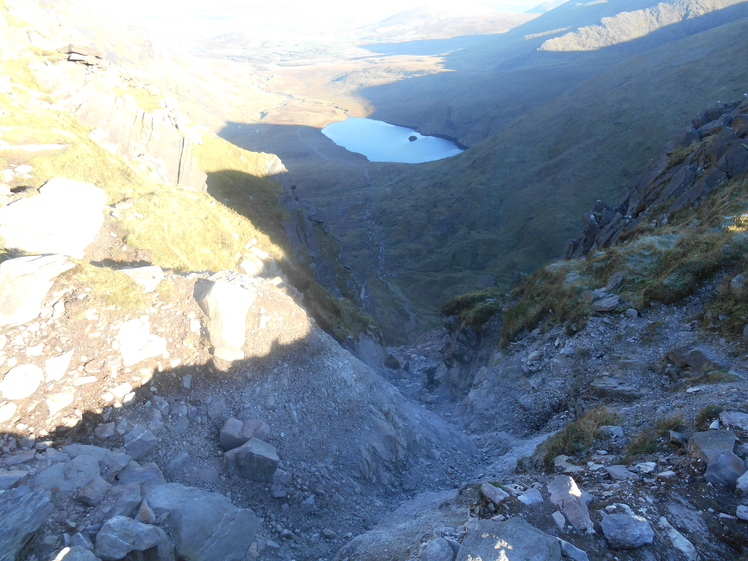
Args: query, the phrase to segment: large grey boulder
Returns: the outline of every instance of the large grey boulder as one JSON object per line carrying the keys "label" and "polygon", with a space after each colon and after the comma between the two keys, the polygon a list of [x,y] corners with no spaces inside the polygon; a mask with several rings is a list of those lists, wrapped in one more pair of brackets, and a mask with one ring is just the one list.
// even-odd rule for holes
{"label": "large grey boulder", "polygon": [[232,361],[245,359],[244,348],[246,336],[246,327],[247,315],[255,299],[255,293],[235,284],[222,281],[208,281],[196,286],[195,299],[207,317],[207,328],[214,355],[219,358]]}
{"label": "large grey boulder", "polygon": [[225,465],[228,472],[243,478],[254,481],[272,482],[279,462],[275,447],[257,438],[252,438],[241,446],[233,449],[225,454]]}
{"label": "large grey boulder", "polygon": [[103,224],[103,210],[106,203],[106,197],[103,190],[91,184],[60,178],[53,178],[39,189],[39,195],[21,199],[0,209],[0,237],[5,247],[19,249],[29,253],[66,255],[76,258],[83,258],[86,247],[92,242]]}
{"label": "large grey boulder", "polygon": [[689,441],[688,449],[692,457],[699,459],[707,463],[711,462],[715,457],[724,452],[733,452],[736,440],[735,434],[729,431],[723,430],[709,430],[711,431],[698,432],[694,434]]}
{"label": "large grey boulder", "polygon": [[520,517],[514,517],[502,522],[490,520],[480,520],[463,541],[456,557],[456,561],[468,561],[480,559],[484,561],[560,561],[562,557],[561,549],[558,539],[548,535],[532,526]]}
{"label": "large grey boulder", "polygon": [[0,521],[2,521],[2,531],[0,531],[0,561],[15,561],[18,553],[30,538],[48,519],[55,510],[51,502],[51,492],[40,490],[24,493],[19,489],[0,494]]}
{"label": "large grey boulder", "polygon": [[144,524],[124,516],[116,516],[106,521],[96,536],[94,553],[104,561],[116,561],[123,558],[132,551],[144,552],[152,548],[157,548],[159,561],[169,561],[174,559],[172,548],[167,535],[163,530],[155,526]]}
{"label": "large grey boulder", "polygon": [[421,553],[418,561],[454,561],[456,553],[448,541],[443,538],[437,538],[430,541]]}
{"label": "large grey boulder", "polygon": [[41,312],[43,301],[53,284],[55,278],[75,266],[67,257],[60,255],[45,255],[20,257],[0,263],[0,327],[6,327],[20,325],[34,320]]}
{"label": "large grey boulder", "polygon": [[101,472],[98,460],[94,457],[89,455],[81,455],[74,458],[70,461],[52,465],[37,476],[34,483],[36,487],[56,491],[72,491],[76,489],[80,489],[86,486],[99,476]]}
{"label": "large grey boulder", "polygon": [[615,549],[634,549],[653,542],[654,538],[654,533],[648,521],[640,516],[634,516],[626,514],[612,514],[604,517],[601,521],[601,526],[605,537],[611,547]]}
{"label": "large grey boulder", "polygon": [[714,485],[724,486],[735,488],[738,480],[746,471],[745,465],[742,459],[730,451],[720,453],[709,462],[705,475],[706,480]]}
{"label": "large grey boulder", "polygon": [[706,350],[702,349],[695,345],[686,345],[672,350],[666,354],[666,358],[678,366],[682,367],[689,366],[700,373],[704,374],[710,371],[723,368]]}
{"label": "large grey boulder", "polygon": [[550,500],[566,517],[570,524],[578,530],[584,530],[590,533],[594,532],[593,524],[590,518],[588,508],[582,497],[582,493],[572,477],[564,475],[560,475],[553,479],[548,485],[548,490],[550,494]]}
{"label": "large grey boulder", "polygon": [[254,539],[260,520],[252,510],[235,507],[226,497],[174,483],[149,488],[145,498],[159,520],[163,519],[168,526],[175,545],[177,555],[187,561],[242,561]]}

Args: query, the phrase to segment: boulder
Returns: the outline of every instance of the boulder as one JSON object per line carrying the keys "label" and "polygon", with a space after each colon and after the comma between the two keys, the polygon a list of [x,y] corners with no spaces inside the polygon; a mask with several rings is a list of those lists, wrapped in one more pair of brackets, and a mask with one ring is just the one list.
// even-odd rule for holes
{"label": "boulder", "polygon": [[85,487],[95,479],[100,476],[100,469],[98,460],[95,457],[86,455],[80,455],[68,462],[60,463],[53,465],[42,472],[37,476],[34,483],[37,488],[46,489],[56,491],[72,491]]}
{"label": "boulder", "polygon": [[490,520],[479,520],[463,541],[456,556],[456,561],[466,561],[480,559],[484,561],[560,561],[562,557],[561,548],[558,539],[554,538],[532,526],[520,517],[514,517],[502,522]]}
{"label": "boulder", "polygon": [[604,517],[601,521],[601,525],[603,533],[610,546],[615,549],[634,549],[653,542],[654,538],[654,533],[648,521],[640,516],[634,516],[627,514],[612,514]]}
{"label": "boulder", "polygon": [[6,490],[14,487],[24,482],[28,476],[28,472],[24,470],[10,470],[0,469],[0,490]]}
{"label": "boulder", "polygon": [[0,263],[0,327],[7,327],[25,324],[35,319],[41,312],[44,299],[57,276],[75,266],[67,257],[60,255],[43,255],[41,256],[29,256],[12,259]]}
{"label": "boulder", "polygon": [[550,500],[565,516],[570,524],[578,530],[584,530],[589,533],[594,533],[593,524],[590,518],[587,506],[582,497],[582,493],[572,477],[564,475],[560,475],[553,479],[548,485],[548,490],[550,494]]}
{"label": "boulder", "polygon": [[159,336],[151,334],[150,329],[150,323],[147,317],[143,318],[137,318],[124,322],[120,327],[118,333],[118,341],[120,345],[120,349],[123,359],[124,366],[129,367],[149,358],[160,356],[167,352],[167,343],[165,339]]}
{"label": "boulder", "polygon": [[590,304],[590,308],[594,311],[599,312],[612,312],[618,307],[621,302],[621,298],[617,295],[611,295],[609,294],[595,300]]}
{"label": "boulder", "polygon": [[712,458],[708,465],[705,475],[706,480],[714,485],[731,487],[729,488],[735,488],[738,480],[746,471],[743,460],[729,450],[718,454]]}
{"label": "boulder", "polygon": [[694,433],[689,442],[688,449],[691,456],[709,464],[715,457],[724,452],[733,452],[736,440],[735,434],[729,431],[723,430],[711,430],[707,431]]}
{"label": "boulder", "polygon": [[167,535],[163,530],[155,526],[144,524],[124,516],[116,516],[106,521],[96,536],[94,553],[104,561],[116,561],[123,558],[132,551],[144,552],[152,548],[157,548],[159,561],[168,561],[174,559],[172,548]]}
{"label": "boulder", "polygon": [[146,492],[146,499],[159,520],[163,520],[170,530],[178,556],[186,561],[241,561],[248,555],[248,551],[254,539],[260,520],[252,510],[236,508],[227,498],[220,495],[174,483],[170,483],[152,488]]}
{"label": "boulder", "polygon": [[0,395],[3,399],[12,400],[19,400],[24,399],[30,396],[34,393],[41,383],[43,378],[43,371],[37,366],[33,364],[23,364],[13,368],[7,372],[0,383]]}
{"label": "boulder", "polygon": [[724,368],[704,350],[694,345],[687,345],[672,350],[666,354],[666,358],[679,367],[689,366],[702,374],[715,370]]}
{"label": "boulder", "polygon": [[735,411],[725,411],[720,414],[720,422],[725,426],[745,432],[748,432],[748,414]]}
{"label": "boulder", "polygon": [[596,378],[590,385],[590,392],[597,397],[623,401],[633,401],[642,397],[642,392],[637,388],[616,377],[606,375]]}
{"label": "boulder", "polygon": [[228,472],[248,480],[272,482],[279,460],[275,447],[257,438],[252,438],[241,446],[233,449],[225,454],[225,465]]}
{"label": "boulder", "polygon": [[543,499],[542,495],[539,490],[534,488],[531,488],[526,491],[517,497],[519,501],[528,506],[539,505],[543,503]]}
{"label": "boulder", "polygon": [[84,547],[75,545],[72,547],[65,547],[54,559],[54,561],[100,561],[100,559],[94,555],[94,553]]}
{"label": "boulder", "polygon": [[124,445],[128,455],[136,460],[153,450],[158,443],[158,439],[153,432],[140,423],[124,436]]}
{"label": "boulder", "polygon": [[421,553],[418,561],[454,561],[455,557],[455,552],[447,540],[443,538],[436,538],[429,542]]}
{"label": "boulder", "polygon": [[207,329],[214,355],[219,358],[232,361],[241,360],[245,357],[243,348],[245,344],[247,315],[255,299],[255,293],[240,286],[223,281],[206,281],[202,283],[196,283],[195,292],[195,298],[198,304],[208,318]]}
{"label": "boulder", "polygon": [[36,254],[59,254],[77,258],[83,258],[86,247],[92,242],[103,224],[103,210],[106,203],[106,197],[103,190],[93,185],[62,178],[53,178],[39,189],[39,195],[21,199],[0,209],[0,236],[4,241],[4,246]]}
{"label": "boulder", "polygon": [[228,451],[239,447],[254,437],[261,439],[265,439],[269,434],[269,426],[264,421],[258,420],[250,420],[243,422],[234,418],[230,418],[225,421],[220,434],[219,442],[224,451]]}
{"label": "boulder", "polygon": [[497,506],[510,497],[508,493],[501,489],[500,489],[489,483],[482,484],[480,489],[482,494],[491,502]]}
{"label": "boulder", "polygon": [[748,472],[746,472],[740,476],[736,482],[736,488],[735,490],[738,495],[743,496],[748,495]]}
{"label": "boulder", "polygon": [[636,474],[631,471],[623,465],[613,465],[605,468],[607,472],[613,480],[619,481],[624,480],[633,479],[637,477]]}
{"label": "boulder", "polygon": [[39,490],[32,492],[25,492],[21,489],[17,489],[0,495],[0,520],[2,520],[2,531],[0,531],[0,561],[15,561],[19,552],[35,532],[46,522],[55,510],[51,502],[51,492]]}
{"label": "boulder", "polygon": [[92,507],[98,505],[104,498],[112,487],[112,485],[101,477],[97,476],[85,486],[81,490],[76,498],[79,502]]}

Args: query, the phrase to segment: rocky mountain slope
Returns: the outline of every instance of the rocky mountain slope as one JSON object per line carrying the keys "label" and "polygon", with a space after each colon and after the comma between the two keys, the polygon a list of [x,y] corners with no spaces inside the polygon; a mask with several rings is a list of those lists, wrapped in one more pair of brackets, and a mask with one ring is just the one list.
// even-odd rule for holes
{"label": "rocky mountain slope", "polygon": [[69,44],[70,30],[20,18],[30,3],[0,2],[2,33],[14,40],[2,43],[0,95],[0,478],[0,559],[7,560],[377,560],[465,561],[469,559],[740,559],[745,553],[747,431],[745,327],[747,323],[745,205],[748,200],[745,138],[748,103],[741,99],[705,109],[669,144],[615,207],[599,203],[587,217],[581,239],[568,245],[571,259],[555,262],[520,282],[508,296],[495,289],[455,297],[444,305],[444,329],[423,334],[408,346],[383,350],[377,326],[350,302],[329,293],[314,279],[342,271],[332,240],[317,228],[297,194],[272,179],[283,167],[273,155],[245,152],[211,134],[94,45]]}

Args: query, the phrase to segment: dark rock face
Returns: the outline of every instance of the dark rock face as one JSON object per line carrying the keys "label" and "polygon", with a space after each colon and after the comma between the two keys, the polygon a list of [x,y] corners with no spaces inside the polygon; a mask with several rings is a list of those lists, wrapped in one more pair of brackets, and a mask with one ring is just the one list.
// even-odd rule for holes
{"label": "dark rock face", "polygon": [[54,510],[51,500],[51,492],[39,490],[24,494],[20,489],[4,494],[0,500],[0,518],[3,528],[0,534],[0,560],[5,561],[15,560],[18,553],[31,536],[46,522]]}
{"label": "dark rock face", "polygon": [[584,216],[582,233],[579,238],[568,240],[563,256],[568,259],[582,257],[594,249],[612,245],[624,234],[630,231],[643,221],[661,217],[650,216],[649,209],[666,207],[665,221],[680,208],[694,204],[710,192],[716,185],[739,176],[748,170],[748,100],[740,103],[719,104],[699,113],[687,128],[680,132],[650,164],[642,175],[626,189],[626,194],[616,207],[611,207],[600,201]]}

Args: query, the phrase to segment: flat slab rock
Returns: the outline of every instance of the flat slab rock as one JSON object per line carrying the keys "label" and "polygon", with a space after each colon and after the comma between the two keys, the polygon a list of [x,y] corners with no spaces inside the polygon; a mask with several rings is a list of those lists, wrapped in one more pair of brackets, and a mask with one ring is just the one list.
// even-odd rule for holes
{"label": "flat slab rock", "polygon": [[562,555],[559,540],[533,527],[522,518],[514,517],[502,522],[490,520],[480,520],[463,541],[456,557],[456,561],[473,561],[479,559],[483,561],[561,561]]}
{"label": "flat slab rock", "polygon": [[60,255],[44,255],[42,256],[28,256],[7,260],[0,264],[0,327],[20,325],[30,322],[40,315],[44,299],[52,286],[55,278],[75,266],[67,257]]}
{"label": "flat slab rock", "polygon": [[707,463],[723,452],[733,452],[736,441],[736,435],[730,431],[722,430],[711,430],[693,434],[689,442],[688,448],[690,455]]}
{"label": "flat slab rock", "polygon": [[60,254],[82,259],[86,248],[91,243],[103,224],[103,210],[106,203],[106,197],[103,190],[91,184],[60,178],[53,178],[39,189],[39,195],[19,200],[5,207],[0,208],[0,235],[6,247],[18,249],[35,254]]}

